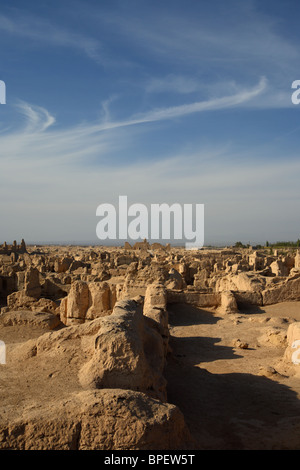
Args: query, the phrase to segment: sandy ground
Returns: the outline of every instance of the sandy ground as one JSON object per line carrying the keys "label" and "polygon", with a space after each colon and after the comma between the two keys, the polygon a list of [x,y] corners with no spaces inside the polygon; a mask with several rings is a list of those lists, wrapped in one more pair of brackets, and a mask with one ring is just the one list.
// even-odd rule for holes
{"label": "sandy ground", "polygon": [[[264,341],[264,334],[268,331],[278,331],[283,336],[292,321],[300,321],[300,302],[289,302],[261,308],[254,308],[235,314],[221,315],[216,312],[179,304],[169,306],[169,314],[172,354],[168,356],[168,363],[165,374],[168,382],[168,401],[179,406],[195,439],[195,447],[201,449],[245,449],[300,448],[300,430],[295,423],[300,421],[300,375],[290,375],[289,365],[282,361],[286,345]],[[237,339],[248,344],[248,349],[242,349],[233,345]]]}
{"label": "sandy ground", "polygon": [[82,356],[79,339],[74,341],[69,345],[66,341],[66,346],[55,349],[53,353],[43,354],[33,357],[15,358],[14,350],[30,339],[38,338],[50,330],[32,325],[11,326],[0,327],[0,339],[6,343],[6,364],[0,364],[0,414],[1,418],[10,420],[25,417],[28,410],[41,407],[45,404],[68,396],[74,392],[82,390],[77,377],[78,371],[86,358]]}
{"label": "sandy ground", "polygon": [[[168,382],[168,402],[176,404],[183,413],[194,440],[192,447],[196,449],[261,449],[283,448],[300,449],[300,375],[291,372],[288,364],[282,360],[286,344],[277,340],[273,342],[265,341],[265,333],[271,330],[279,333],[278,338],[284,338],[289,324],[300,319],[300,302],[291,302],[224,315],[217,312],[179,304],[169,305],[170,349],[164,374]],[[81,390],[77,375],[78,370],[87,359],[82,355],[79,338],[69,347],[67,342],[52,354],[30,358],[17,362],[9,359],[15,347],[32,338],[39,336],[48,331],[38,326],[22,325],[18,326],[0,327],[0,337],[7,345],[7,365],[0,365],[0,414],[7,419],[24,415],[31,408],[37,408],[46,402],[65,397],[74,392]],[[239,348],[235,343],[237,339],[249,345],[246,349]]]}

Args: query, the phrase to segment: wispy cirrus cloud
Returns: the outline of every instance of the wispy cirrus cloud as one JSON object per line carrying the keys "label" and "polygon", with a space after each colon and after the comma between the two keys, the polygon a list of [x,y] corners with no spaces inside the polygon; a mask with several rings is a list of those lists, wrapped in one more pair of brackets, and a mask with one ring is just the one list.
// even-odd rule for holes
{"label": "wispy cirrus cloud", "polygon": [[29,40],[37,42],[41,45],[49,44],[48,45],[72,48],[80,51],[90,58],[99,63],[103,63],[104,59],[101,42],[97,39],[86,35],[75,32],[64,27],[60,27],[43,18],[18,12],[18,14],[8,16],[0,13],[0,32],[23,38]]}
{"label": "wispy cirrus cloud", "polygon": [[108,121],[101,125],[101,124],[94,129],[102,130],[106,130],[121,127],[126,127],[146,123],[172,119],[185,116],[196,113],[247,106],[249,102],[262,94],[267,88],[267,81],[266,77],[262,77],[256,86],[250,89],[243,89],[232,95],[214,98],[202,101],[197,101],[192,103],[162,108],[159,108],[135,115],[130,118],[120,121]]}
{"label": "wispy cirrus cloud", "polygon": [[25,117],[25,122],[24,133],[35,133],[44,131],[55,123],[55,117],[50,114],[45,108],[38,106],[31,106],[27,103],[22,101],[18,101],[20,102],[16,105],[17,111]]}
{"label": "wispy cirrus cloud", "polygon": [[169,74],[166,77],[160,78],[153,77],[148,80],[145,86],[145,90],[150,93],[171,93],[188,94],[201,90],[201,84],[196,78],[192,77],[186,77],[181,75]]}
{"label": "wispy cirrus cloud", "polygon": [[199,112],[230,108],[245,105],[247,102],[261,94],[267,88],[267,79],[263,76],[256,87],[250,89],[243,90],[233,95],[216,98],[204,101],[196,102],[190,104],[186,104],[178,106],[169,107],[164,109],[159,109],[152,111],[141,117],[141,122],[155,121],[158,120],[169,119]]}
{"label": "wispy cirrus cloud", "polygon": [[[0,135],[1,159],[6,161],[21,158],[26,160],[27,164],[34,163],[37,159],[45,165],[55,161],[61,164],[66,163],[78,165],[82,162],[87,163],[89,159],[93,159],[99,163],[109,154],[123,147],[111,132],[140,125],[178,118],[183,118],[191,114],[247,106],[254,99],[262,94],[267,88],[267,79],[263,76],[255,87],[248,89],[244,89],[232,95],[175,106],[155,109],[120,120],[111,120],[109,109],[109,99],[103,105],[105,113],[103,119],[98,121],[79,124],[64,128],[56,125],[56,118],[47,110],[41,106],[31,105],[20,100],[16,106],[16,111],[24,117],[23,123],[19,127]],[[128,130],[126,139],[131,139]]]}
{"label": "wispy cirrus cloud", "polygon": [[[177,154],[160,155],[154,162],[145,159],[120,161],[120,155],[128,150],[137,130],[142,128],[147,132],[147,124],[180,118],[196,113],[212,112],[216,110],[248,107],[256,99],[262,96],[268,88],[268,81],[263,77],[251,88],[236,87],[236,93],[181,105],[155,109],[120,120],[112,118],[109,108],[110,100],[103,103],[104,115],[102,120],[82,123],[62,128],[48,109],[19,101],[15,109],[25,119],[20,126],[0,135],[1,155],[0,196],[4,201],[8,193],[10,198],[0,212],[3,228],[2,236],[6,237],[5,227],[18,231],[24,224],[22,235],[25,239],[41,241],[95,240],[96,208],[102,202],[116,203],[119,194],[127,194],[131,202],[189,202],[208,203],[206,219],[206,241],[223,242],[212,237],[220,231],[220,226],[226,214],[236,228],[242,219],[244,232],[251,231],[254,219],[260,221],[264,231],[269,209],[267,204],[261,207],[260,202],[267,194],[279,210],[284,210],[285,198],[297,199],[296,182],[300,164],[295,160],[288,165],[284,161],[279,165],[271,166],[266,162],[260,164],[259,176],[247,149],[233,159],[234,146],[212,145],[208,148],[194,148],[193,152],[184,152],[179,149]],[[70,226],[74,231],[74,237],[70,237]],[[11,213],[19,222],[13,222]],[[235,232],[240,239],[244,234]],[[260,214],[255,213],[259,204]],[[246,209],[247,221],[243,219]]]}
{"label": "wispy cirrus cloud", "polygon": [[[203,63],[207,67],[211,64],[235,64],[235,69],[243,67],[247,72],[256,65],[262,65],[283,70],[287,64],[299,58],[299,52],[296,44],[290,41],[278,31],[278,18],[272,18],[272,15],[267,16],[257,9],[253,1],[237,2],[217,2],[216,7],[208,8],[204,5],[196,4],[192,10],[192,15],[188,8],[172,11],[166,5],[138,7],[133,11],[121,5],[118,12],[108,12],[104,20],[119,30],[120,36],[135,48],[151,54],[157,58],[162,57],[168,63],[175,61],[201,69]],[[92,10],[89,15],[98,18],[99,12]]]}
{"label": "wispy cirrus cloud", "polygon": [[[298,200],[298,177],[300,166],[298,159],[287,161],[282,159],[278,165],[271,165],[266,161],[260,161],[258,172],[249,148],[238,153],[236,147],[214,144],[205,148],[195,148],[193,153],[179,151],[172,155],[161,155],[157,161],[142,160],[120,164],[117,156],[123,149],[129,134],[116,127],[109,132],[101,132],[96,124],[77,126],[63,131],[45,125],[50,121],[47,113],[31,107],[31,112],[26,114],[28,120],[35,123],[35,132],[25,123],[24,127],[9,136],[0,136],[1,157],[0,198],[7,202],[1,207],[2,237],[7,237],[10,231],[15,230],[15,236],[22,236],[29,241],[95,241],[96,208],[102,202],[117,203],[119,194],[127,194],[130,203],[139,202],[147,204],[155,202],[205,203],[206,207],[206,243],[212,242],[223,243],[227,233],[229,239],[233,235],[246,242],[253,234],[253,225],[259,226],[256,233],[257,241],[264,242],[265,235],[277,225],[277,217],[273,217],[274,225],[270,224],[270,212],[275,210],[286,217],[294,214],[294,205],[289,203]],[[97,156],[101,164],[91,166],[87,164],[88,158]],[[284,238],[284,223],[282,229]]]}

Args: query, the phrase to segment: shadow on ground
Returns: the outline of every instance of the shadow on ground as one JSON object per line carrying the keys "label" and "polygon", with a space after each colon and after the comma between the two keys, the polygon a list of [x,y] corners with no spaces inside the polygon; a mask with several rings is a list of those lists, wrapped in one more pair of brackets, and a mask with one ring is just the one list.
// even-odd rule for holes
{"label": "shadow on ground", "polygon": [[221,318],[216,315],[212,312],[194,306],[189,304],[172,304],[168,305],[169,322],[171,326],[186,326],[193,325],[210,324],[214,324],[218,322]]}
{"label": "shadow on ground", "polygon": [[[168,402],[176,404],[184,414],[186,422],[195,440],[194,449],[266,449],[300,449],[300,405],[296,392],[286,385],[262,376],[258,376],[245,373],[229,373],[213,374],[201,367],[201,363],[223,359],[234,360],[239,357],[231,347],[217,346],[221,338],[199,337],[174,337],[171,332],[170,343],[172,353],[168,356],[165,374],[168,384]],[[170,306],[169,319],[172,333],[172,326],[194,325],[201,329],[201,324],[216,323],[219,319],[214,315],[190,306],[183,313],[180,306]]]}

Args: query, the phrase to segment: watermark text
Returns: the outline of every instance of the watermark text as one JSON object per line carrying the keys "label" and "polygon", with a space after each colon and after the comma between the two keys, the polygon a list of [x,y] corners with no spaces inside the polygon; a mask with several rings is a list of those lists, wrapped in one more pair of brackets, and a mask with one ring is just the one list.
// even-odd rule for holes
{"label": "watermark text", "polygon": [[296,350],[292,355],[292,360],[293,364],[299,365],[300,363],[300,340],[296,340],[291,344],[292,349],[296,349]]}
{"label": "watermark text", "polygon": [[0,364],[6,364],[6,346],[4,342],[0,340]]}
{"label": "watermark text", "polygon": [[0,80],[0,104],[6,104],[6,85],[4,81]]}
{"label": "watermark text", "polygon": [[105,203],[101,204],[97,207],[96,216],[101,218],[97,225],[96,230],[97,237],[101,240],[141,240],[148,239],[162,241],[175,241],[178,243],[184,243],[186,248],[191,249],[199,249],[203,247],[204,241],[204,204],[183,204],[175,203],[171,205],[165,203],[159,204],[151,204],[149,209],[145,204],[137,203],[128,206],[127,196],[119,196],[119,203],[117,208],[113,204]]}

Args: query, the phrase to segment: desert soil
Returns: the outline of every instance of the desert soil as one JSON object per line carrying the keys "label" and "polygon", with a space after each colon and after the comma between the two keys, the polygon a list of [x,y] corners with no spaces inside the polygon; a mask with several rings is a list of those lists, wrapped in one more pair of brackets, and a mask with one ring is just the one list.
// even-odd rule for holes
{"label": "desert soil", "polygon": [[[289,366],[282,360],[285,348],[284,335],[289,324],[294,321],[300,321],[300,302],[287,302],[270,306],[248,309],[236,314],[221,315],[216,312],[179,304],[169,306],[169,316],[172,354],[168,356],[168,363],[165,374],[168,384],[168,401],[179,406],[195,440],[195,448],[204,449],[299,449],[300,393],[300,375],[290,375]],[[238,347],[243,343],[248,343],[245,349]]]}
{"label": "desert soil", "polygon": [[[289,366],[283,359],[286,346],[284,339],[289,324],[300,319],[300,302],[288,302],[266,307],[255,308],[225,315],[213,310],[206,310],[183,304],[169,305],[170,350],[164,375],[168,382],[168,402],[177,405],[183,413],[194,440],[190,445],[195,449],[268,449],[279,448],[300,449],[300,421],[300,375],[291,372]],[[66,397],[73,393],[81,390],[77,375],[78,371],[87,358],[79,354],[81,349],[78,343],[78,354],[72,342],[72,350],[63,350],[42,358],[31,357],[19,363],[9,359],[15,348],[28,340],[39,336],[48,331],[39,326],[25,325],[0,327],[0,337],[7,345],[7,364],[0,366],[0,389],[1,413],[12,419],[26,414],[31,409],[36,409],[45,403]],[[238,347],[246,343],[246,348]]]}

